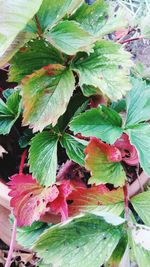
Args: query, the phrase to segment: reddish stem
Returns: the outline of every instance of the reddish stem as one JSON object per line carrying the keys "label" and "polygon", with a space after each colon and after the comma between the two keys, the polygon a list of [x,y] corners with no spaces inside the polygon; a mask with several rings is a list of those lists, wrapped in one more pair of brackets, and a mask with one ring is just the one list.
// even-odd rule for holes
{"label": "reddish stem", "polygon": [[127,182],[123,188],[124,194],[124,201],[125,213],[125,217],[128,222],[129,220],[129,196],[128,189],[128,185]]}
{"label": "reddish stem", "polygon": [[10,267],[11,263],[12,256],[13,254],[13,250],[15,243],[16,239],[16,235],[17,221],[18,220],[14,219],[13,229],[12,233],[10,246],[8,256],[6,262],[5,267]]}
{"label": "reddish stem", "polygon": [[123,44],[131,42],[142,39],[143,37],[144,39],[144,36],[140,36],[138,37],[125,40],[118,42],[121,44]]}
{"label": "reddish stem", "polygon": [[24,163],[26,158],[27,152],[27,150],[24,150],[23,155],[22,153],[21,160],[19,170],[19,174],[23,174]]}
{"label": "reddish stem", "polygon": [[39,36],[42,37],[43,33],[41,28],[39,20],[37,15],[35,15],[35,19],[38,31]]}

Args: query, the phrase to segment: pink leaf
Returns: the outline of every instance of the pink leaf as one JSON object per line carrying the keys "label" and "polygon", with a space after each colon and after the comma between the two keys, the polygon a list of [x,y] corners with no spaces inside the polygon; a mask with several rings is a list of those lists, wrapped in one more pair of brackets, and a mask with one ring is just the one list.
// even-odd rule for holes
{"label": "pink leaf", "polygon": [[13,206],[14,210],[14,215],[17,219],[17,225],[20,226],[30,226],[34,221],[38,221],[41,215],[48,211],[49,210],[48,203],[54,201],[57,197],[59,193],[58,189],[55,185],[51,187],[46,188],[38,184],[34,178],[30,175],[20,174],[15,174],[17,175],[13,175],[10,179],[12,180],[7,184],[9,185],[11,190],[9,194],[12,198],[10,202],[12,208]]}
{"label": "pink leaf", "polygon": [[130,144],[130,142],[129,138],[127,134],[123,133],[121,137],[116,141],[114,145],[120,150],[122,156],[122,160],[128,164],[129,165],[134,166],[138,164],[139,162],[138,155],[136,150],[134,146]]}

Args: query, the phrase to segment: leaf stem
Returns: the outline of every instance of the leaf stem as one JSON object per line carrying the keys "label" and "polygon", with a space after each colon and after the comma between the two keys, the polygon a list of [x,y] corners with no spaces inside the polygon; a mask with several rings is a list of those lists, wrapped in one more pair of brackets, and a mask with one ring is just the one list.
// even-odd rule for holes
{"label": "leaf stem", "polygon": [[5,267],[10,267],[11,263],[12,256],[13,254],[13,250],[15,243],[16,239],[16,235],[17,221],[18,220],[14,219],[13,229],[12,233],[10,246],[8,256],[6,262]]}
{"label": "leaf stem", "polygon": [[125,217],[128,222],[129,220],[129,197],[128,186],[129,186],[127,182],[126,183],[124,187],[123,186],[124,196],[124,201],[125,213]]}
{"label": "leaf stem", "polygon": [[21,160],[19,170],[19,174],[22,174],[23,173],[24,163],[26,158],[27,152],[27,150],[24,150],[23,155],[22,153]]}
{"label": "leaf stem", "polygon": [[118,42],[121,44],[123,44],[131,42],[142,39],[145,37],[142,35],[138,37],[125,40]]}
{"label": "leaf stem", "polygon": [[42,38],[43,36],[43,34],[39,20],[37,15],[35,15],[35,19],[38,31],[39,36]]}

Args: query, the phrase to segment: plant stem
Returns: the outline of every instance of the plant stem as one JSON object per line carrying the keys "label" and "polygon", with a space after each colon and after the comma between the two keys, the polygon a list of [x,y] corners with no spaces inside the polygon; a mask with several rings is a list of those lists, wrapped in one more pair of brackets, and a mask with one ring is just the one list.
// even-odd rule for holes
{"label": "plant stem", "polygon": [[128,222],[129,220],[129,195],[128,188],[128,184],[127,182],[123,188],[124,194],[124,199],[125,213],[125,217]]}
{"label": "plant stem", "polygon": [[14,221],[12,234],[11,239],[11,240],[8,256],[6,262],[5,267],[10,267],[11,263],[11,261],[13,253],[13,249],[15,244],[16,238],[16,232],[17,224],[17,220],[15,219]]}
{"label": "plant stem", "polygon": [[22,174],[23,172],[24,164],[27,153],[27,150],[24,150],[23,155],[22,153],[21,160],[19,170],[19,174]]}
{"label": "plant stem", "polygon": [[43,34],[40,24],[39,20],[37,15],[35,15],[35,19],[38,31],[39,36],[42,38]]}
{"label": "plant stem", "polygon": [[138,37],[125,40],[118,42],[121,44],[123,44],[131,42],[145,38],[143,37],[145,36],[140,36]]}

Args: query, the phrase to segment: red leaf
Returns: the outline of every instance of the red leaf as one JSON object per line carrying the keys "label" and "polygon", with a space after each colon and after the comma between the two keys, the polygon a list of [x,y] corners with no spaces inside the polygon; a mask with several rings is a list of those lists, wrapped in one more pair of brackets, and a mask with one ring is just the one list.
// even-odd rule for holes
{"label": "red leaf", "polygon": [[138,164],[139,162],[138,155],[136,150],[134,146],[132,145],[131,144],[129,138],[127,134],[123,133],[121,137],[116,141],[114,145],[120,150],[122,156],[122,160],[128,164],[129,165],[133,166]]}
{"label": "red leaf", "polygon": [[105,154],[108,160],[108,161],[115,162],[120,162],[122,159],[122,157],[119,149],[113,145],[111,145],[104,143],[95,137],[92,137],[90,142],[86,149],[85,150],[85,154],[88,154],[89,149],[91,149],[95,147],[95,146],[99,148],[102,153]]}
{"label": "red leaf", "polygon": [[61,221],[66,221],[64,220],[68,219],[68,209],[67,200],[66,202],[67,197],[71,194],[72,190],[72,185],[71,187],[70,181],[66,181],[68,180],[64,181],[58,186],[59,194],[58,196],[53,202],[49,203],[50,211],[51,212],[55,214],[61,214]]}
{"label": "red leaf", "polygon": [[14,215],[17,219],[17,225],[20,226],[30,226],[34,221],[38,221],[41,215],[48,211],[49,210],[48,203],[54,201],[57,197],[59,193],[59,191],[55,185],[51,187],[47,188],[43,187],[37,183],[35,179],[30,175],[20,174],[15,174],[17,175],[13,175],[10,179],[12,180],[7,184],[9,185],[11,190],[9,194],[12,198],[10,204],[12,205],[10,206],[14,208]]}
{"label": "red leaf", "polygon": [[123,201],[124,197],[123,190],[122,188],[115,190],[110,191],[105,185],[93,186],[90,188],[86,188],[81,185],[77,184],[76,184],[72,192],[68,197],[67,200],[68,202],[69,216],[74,216],[80,213],[81,212],[89,211],[94,209],[101,205],[111,205],[111,204]]}

